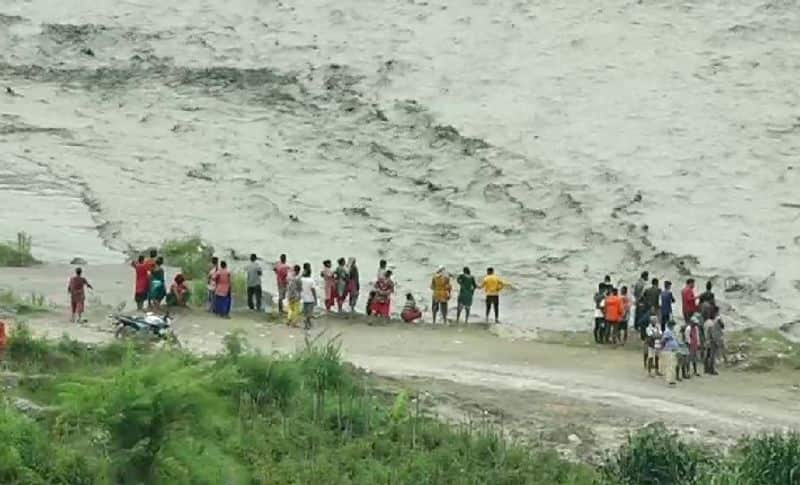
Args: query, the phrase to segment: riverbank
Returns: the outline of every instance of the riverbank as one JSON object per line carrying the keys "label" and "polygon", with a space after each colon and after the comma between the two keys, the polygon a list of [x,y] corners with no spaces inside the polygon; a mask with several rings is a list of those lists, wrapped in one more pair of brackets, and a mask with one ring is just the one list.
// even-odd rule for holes
{"label": "riverbank", "polygon": [[[668,427],[699,441],[728,445],[744,434],[796,427],[800,378],[790,366],[780,365],[768,372],[756,373],[723,367],[719,377],[700,377],[680,384],[677,388],[668,388],[662,380],[645,376],[636,344],[625,348],[599,347],[590,342],[588,334],[538,332],[505,327],[453,327],[409,326],[395,322],[375,325],[367,319],[323,316],[315,320],[310,339],[336,339],[341,345],[343,359],[375,376],[390,389],[406,389],[430,396],[430,403],[439,415],[455,423],[486,414],[494,422],[501,423],[516,440],[546,443],[570,458],[596,462],[605,450],[624,442],[627,432],[654,421],[663,421]],[[128,298],[131,274],[90,267],[86,274],[98,290],[90,298],[89,323],[78,327],[67,322],[65,283],[69,268],[46,265],[22,270],[7,268],[0,270],[0,281],[14,282],[13,289],[21,296],[34,292],[51,305],[50,312],[22,315],[36,335],[58,338],[65,334],[84,342],[104,342],[114,339],[106,318],[110,305]],[[176,313],[175,327],[182,343],[194,352],[211,355],[222,350],[224,336],[240,330],[253,347],[264,353],[294,354],[303,349],[306,333],[277,322],[268,314],[256,314],[245,311],[236,311],[230,320],[221,320],[199,309]]]}

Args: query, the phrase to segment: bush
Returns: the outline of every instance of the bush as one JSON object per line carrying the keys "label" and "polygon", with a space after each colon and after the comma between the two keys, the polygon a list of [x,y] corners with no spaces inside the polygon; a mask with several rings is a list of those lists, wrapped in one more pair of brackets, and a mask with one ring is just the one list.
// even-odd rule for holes
{"label": "bush", "polygon": [[166,264],[170,266],[179,267],[182,273],[187,280],[202,279],[204,282],[209,271],[210,261],[214,252],[214,248],[198,237],[191,237],[191,238],[180,240],[171,240],[165,241],[160,249],[159,253],[164,259]]}
{"label": "bush", "polygon": [[732,455],[733,460],[736,465],[736,472],[740,482],[752,485],[795,485],[800,484],[800,433],[793,432],[786,434],[776,434],[755,436],[743,439]]}
{"label": "bush", "polygon": [[628,485],[636,485],[646,483],[655,483],[663,485],[679,485],[699,483],[704,467],[711,463],[711,456],[699,447],[687,444],[659,423],[647,426],[628,436],[627,443],[622,446],[615,455],[607,458],[603,468],[604,477],[613,483]]}
{"label": "bush", "polygon": [[33,257],[31,252],[32,246],[32,238],[24,232],[17,233],[17,239],[16,243],[4,243],[0,242],[0,266],[11,267],[25,267],[41,263],[37,259]]}
{"label": "bush", "polygon": [[26,315],[45,312],[49,311],[43,295],[33,293],[26,299],[19,296],[12,291],[0,291],[0,308],[8,312],[18,315]]}

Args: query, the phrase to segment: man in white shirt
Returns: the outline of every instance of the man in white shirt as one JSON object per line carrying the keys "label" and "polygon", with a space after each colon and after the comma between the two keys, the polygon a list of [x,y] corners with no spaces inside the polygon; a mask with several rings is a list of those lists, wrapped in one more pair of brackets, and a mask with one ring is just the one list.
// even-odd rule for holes
{"label": "man in white shirt", "polygon": [[301,280],[301,300],[303,304],[303,309],[305,329],[311,329],[311,319],[315,308],[317,304],[317,300],[316,283],[311,274],[310,268],[305,268]]}

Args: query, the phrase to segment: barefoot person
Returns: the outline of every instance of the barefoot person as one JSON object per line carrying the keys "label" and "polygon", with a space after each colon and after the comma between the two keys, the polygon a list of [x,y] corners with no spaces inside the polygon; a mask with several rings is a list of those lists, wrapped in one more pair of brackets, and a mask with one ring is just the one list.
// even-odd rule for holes
{"label": "barefoot person", "polygon": [[432,290],[432,321],[435,326],[437,319],[437,314],[441,314],[442,323],[446,325],[447,323],[448,303],[451,296],[451,288],[450,277],[443,266],[439,266],[431,281],[430,289]]}
{"label": "barefoot person", "polygon": [[489,321],[489,316],[492,309],[494,310],[494,320],[496,324],[499,324],[499,297],[502,290],[506,287],[510,287],[510,285],[498,277],[495,273],[494,268],[490,267],[487,270],[487,274],[481,283],[480,288],[483,289],[486,296],[486,310],[485,315],[487,324]]}
{"label": "barefoot person", "polygon": [[459,291],[457,303],[457,317],[456,322],[459,323],[462,310],[464,311],[465,319],[465,324],[469,324],[469,317],[475,291],[477,287],[477,283],[469,268],[464,266],[462,274],[458,276],[457,281],[459,287]]}
{"label": "barefoot person", "polygon": [[85,288],[94,289],[85,277],[84,279],[82,269],[79,267],[75,269],[75,275],[70,278],[67,289],[70,296],[71,304],[71,323],[80,323],[85,309]]}
{"label": "barefoot person", "polygon": [[150,267],[145,263],[145,259],[144,255],[139,255],[137,261],[130,263],[135,272],[135,284],[134,299],[137,306],[137,310],[142,311],[144,308],[144,303],[147,299],[148,295],[149,280],[148,282]]}
{"label": "barefoot person", "polygon": [[280,315],[284,312],[283,303],[287,296],[287,290],[288,276],[292,268],[287,263],[287,257],[285,254],[281,254],[278,262],[274,265],[273,270],[276,274],[276,278],[278,294],[278,311]]}

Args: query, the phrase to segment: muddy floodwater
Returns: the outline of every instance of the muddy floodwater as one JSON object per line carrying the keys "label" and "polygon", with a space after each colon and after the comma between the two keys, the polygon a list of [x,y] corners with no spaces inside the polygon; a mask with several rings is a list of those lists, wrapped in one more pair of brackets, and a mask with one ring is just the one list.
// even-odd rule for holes
{"label": "muddy floodwater", "polygon": [[356,255],[367,280],[381,257],[395,267],[400,291],[426,295],[429,275],[441,263],[454,273],[467,264],[479,275],[490,264],[517,287],[502,300],[506,320],[518,326],[578,329],[590,325],[592,291],[605,273],[630,284],[641,268],[674,281],[678,290],[688,274],[714,279],[723,308],[735,325],[779,326],[800,319],[800,10],[794,0],[625,1],[558,1],[443,0],[433,1],[156,1],[0,0],[0,239],[14,239],[19,229],[33,234],[36,256],[59,264],[79,256],[94,264],[122,262],[124,250],[197,233],[223,251],[275,256],[286,251],[294,262]]}

